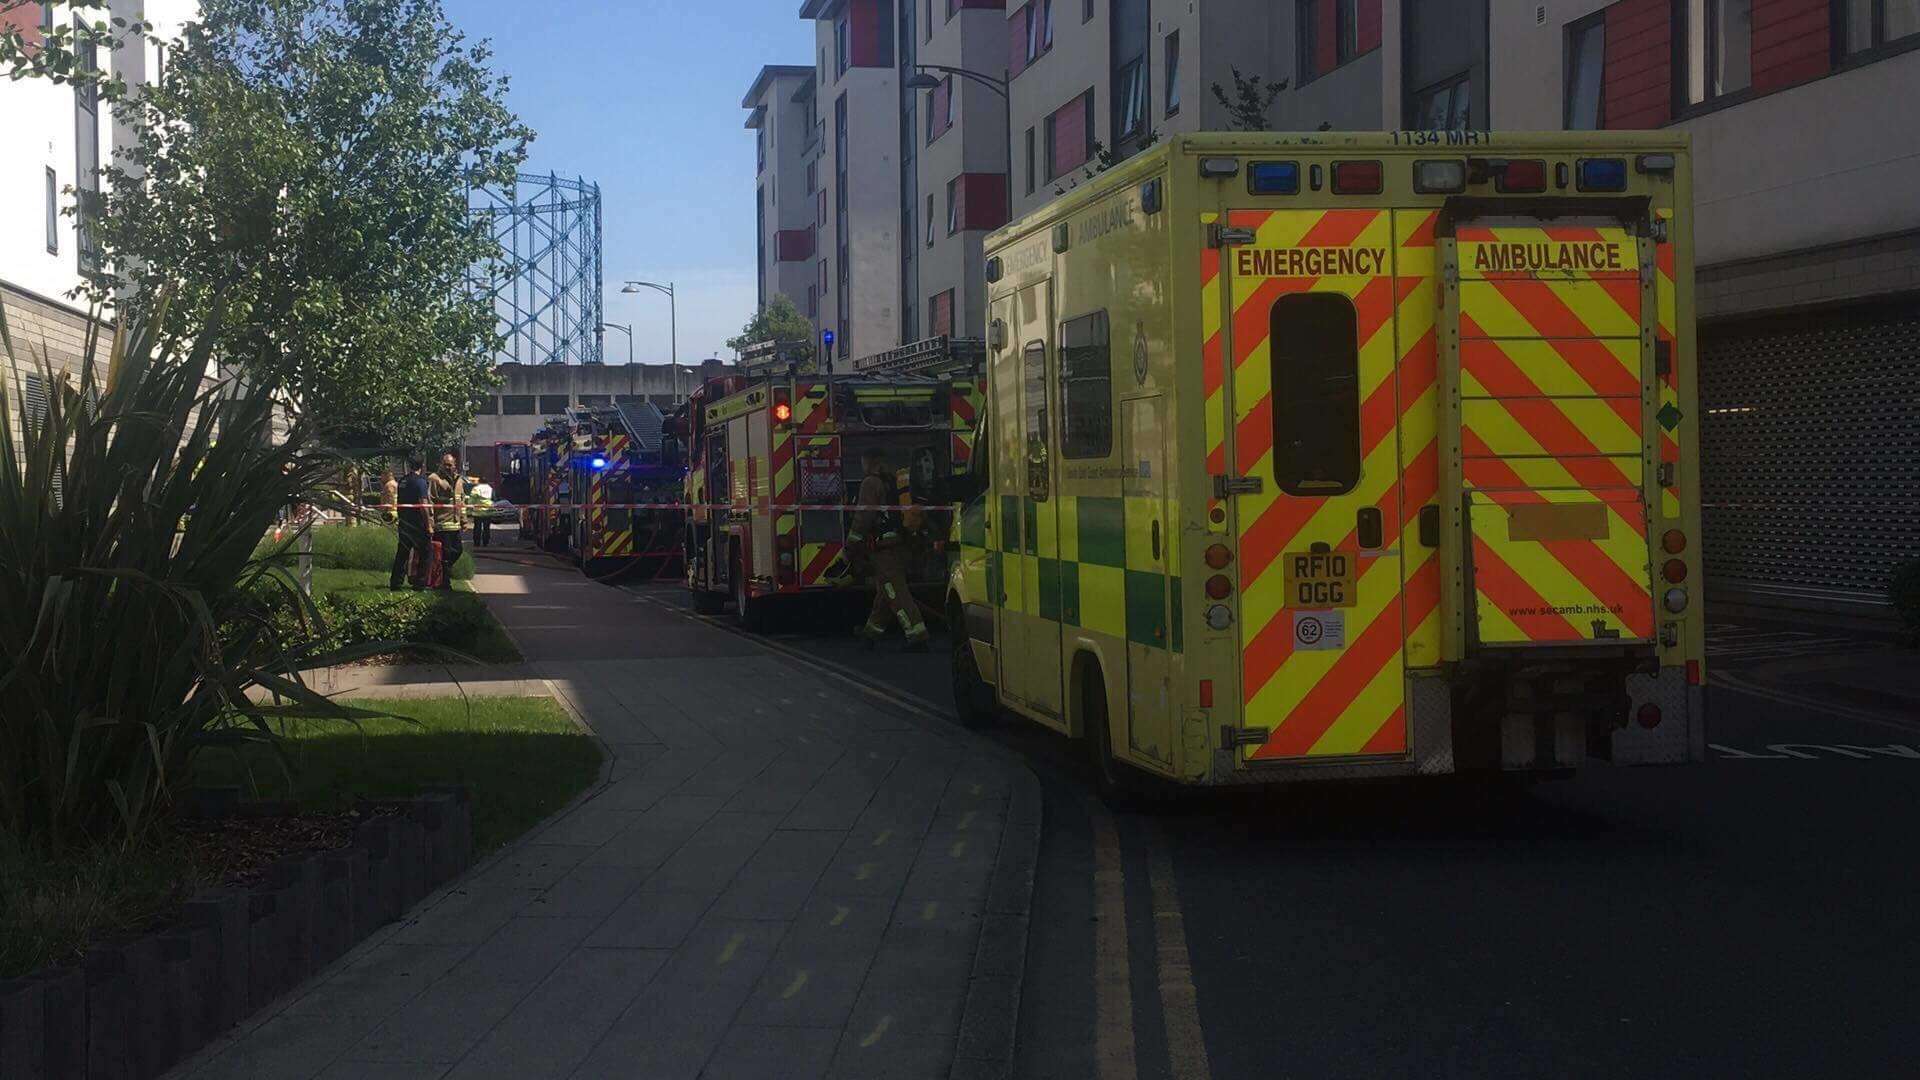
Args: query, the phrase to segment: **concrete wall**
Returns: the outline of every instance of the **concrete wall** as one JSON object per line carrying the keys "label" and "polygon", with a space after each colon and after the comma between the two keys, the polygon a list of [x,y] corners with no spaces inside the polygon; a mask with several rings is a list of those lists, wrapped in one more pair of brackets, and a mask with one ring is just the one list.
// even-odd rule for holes
{"label": "concrete wall", "polygon": [[[820,232],[819,252],[829,260],[828,292],[821,305],[820,326],[836,331],[835,362],[889,349],[899,342],[899,80],[893,67],[849,67],[845,73],[835,74],[834,19],[816,19],[818,55],[824,65],[817,106],[827,126],[818,170],[826,196],[826,225]],[[835,174],[835,102],[844,94],[847,103],[848,151],[848,266],[851,277],[848,320],[843,326],[838,315],[840,264],[836,226],[837,178]]]}
{"label": "concrete wall", "polygon": [[[549,403],[555,405],[584,405],[594,398],[626,401],[644,397],[667,413],[705,378],[731,368],[710,360],[706,365],[682,364],[676,369],[670,364],[600,365],[540,365],[502,364],[496,369],[504,384],[492,391],[464,442],[468,445],[490,445],[496,442],[525,440],[562,408],[543,408],[539,398],[560,399]],[[510,396],[535,396],[535,410],[529,414],[508,414],[503,411],[503,398]]]}
{"label": "concrete wall", "polygon": [[[916,245],[919,265],[918,336],[932,335],[930,297],[950,289],[954,292],[954,331],[958,336],[983,336],[986,306],[982,245],[986,229],[963,229],[949,237],[946,230],[947,182],[964,173],[1001,175],[1006,168],[1005,111],[1001,97],[980,83],[954,77],[954,126],[929,145],[925,142],[928,95],[922,94],[917,108],[918,172],[917,235],[904,240]],[[1007,51],[1005,12],[997,9],[961,9],[950,20],[945,17],[945,0],[934,0],[932,35],[918,45],[918,62],[970,69],[998,77],[1005,71]],[[926,244],[926,196],[932,195],[935,209],[933,245]]]}
{"label": "concrete wall", "polygon": [[780,260],[777,236],[783,230],[808,230],[815,224],[816,200],[806,189],[806,159],[817,136],[803,102],[794,100],[797,93],[814,78],[812,67],[765,67],[754,85],[759,91],[742,102],[751,111],[747,125],[763,143],[764,152],[757,161],[756,186],[765,204],[764,229],[757,252],[764,251],[764,264],[758,269],[769,300],[775,295],[787,295],[804,314],[807,309],[806,287],[817,279],[816,254],[802,259]]}
{"label": "concrete wall", "polygon": [[[1016,219],[1053,199],[1058,188],[1070,189],[1085,181],[1080,170],[1070,170],[1066,175],[1050,180],[1046,174],[1046,117],[1091,87],[1093,91],[1093,138],[1105,146],[1111,144],[1110,0],[1095,0],[1091,20],[1082,21],[1082,0],[1054,0],[1054,46],[1012,79],[1011,120],[1016,146],[1016,179],[1013,208]],[[1026,193],[1025,131],[1034,131],[1034,192]],[[1012,31],[1004,20],[1001,29],[1003,66]],[[1006,21],[1016,19],[1022,5],[1009,0]]]}

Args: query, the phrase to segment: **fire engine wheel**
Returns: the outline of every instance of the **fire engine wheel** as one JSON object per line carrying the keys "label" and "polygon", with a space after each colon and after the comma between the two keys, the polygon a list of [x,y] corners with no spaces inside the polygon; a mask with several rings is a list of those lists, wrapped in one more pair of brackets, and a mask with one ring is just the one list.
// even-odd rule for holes
{"label": "fire engine wheel", "polygon": [[998,719],[994,689],[984,682],[980,674],[971,640],[959,618],[950,620],[952,686],[957,717],[963,726],[970,729],[981,729],[993,724]]}
{"label": "fire engine wheel", "polygon": [[766,623],[766,603],[755,601],[749,594],[748,583],[742,564],[737,560],[733,563],[732,578],[736,620],[743,629],[753,633],[763,633]]}
{"label": "fire engine wheel", "polygon": [[725,597],[703,587],[693,587],[691,591],[693,609],[697,614],[708,615],[718,615],[724,611],[726,601]]}

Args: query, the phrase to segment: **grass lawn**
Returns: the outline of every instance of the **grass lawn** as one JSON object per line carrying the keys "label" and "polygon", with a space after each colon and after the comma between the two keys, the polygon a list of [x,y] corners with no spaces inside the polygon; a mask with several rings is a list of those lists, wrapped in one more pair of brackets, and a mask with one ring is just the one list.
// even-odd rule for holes
{"label": "grass lawn", "polygon": [[323,602],[332,596],[342,609],[360,611],[374,609],[418,606],[427,610],[407,613],[404,618],[383,618],[375,624],[381,632],[404,636],[423,644],[448,647],[487,663],[517,663],[524,658],[467,580],[455,580],[453,593],[420,592],[391,593],[386,571],[314,567],[313,586],[315,602]]}
{"label": "grass lawn", "polygon": [[[285,747],[294,774],[291,789],[272,751],[257,747],[242,760],[225,751],[208,751],[195,762],[193,783],[202,786],[238,786],[251,797],[293,800],[313,812],[345,810],[357,799],[401,798],[430,787],[463,786],[472,794],[476,856],[497,850],[564,806],[597,779],[601,752],[558,705],[546,698],[359,700],[355,704],[411,718],[365,722],[360,729],[311,721],[289,722]],[[167,923],[198,888],[223,880],[222,867],[204,865],[193,847],[177,837],[161,836],[145,847],[126,852],[105,849],[75,854],[54,864],[16,852],[0,841],[0,979],[26,974],[52,963],[72,963],[90,942]]]}
{"label": "grass lawn", "polygon": [[563,806],[597,778],[601,751],[550,698],[393,699],[352,699],[352,704],[409,718],[363,722],[359,729],[324,721],[288,721],[286,749],[296,778],[291,793],[271,752],[259,748],[243,761],[226,752],[207,752],[196,763],[195,782],[207,786],[234,786],[265,799],[292,798],[312,810],[340,809],[357,799],[405,796],[426,787],[460,785],[473,796],[476,853],[497,849]]}

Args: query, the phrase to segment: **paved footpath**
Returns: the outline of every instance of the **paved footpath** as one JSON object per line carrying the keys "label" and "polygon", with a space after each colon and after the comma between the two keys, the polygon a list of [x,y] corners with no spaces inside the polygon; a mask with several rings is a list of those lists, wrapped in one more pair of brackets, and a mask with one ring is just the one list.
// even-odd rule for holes
{"label": "paved footpath", "polygon": [[994,746],[768,653],[752,640],[678,616],[555,566],[487,561],[475,583],[529,657],[506,681],[547,680],[611,753],[602,785],[565,812],[491,859],[176,1073],[191,1078],[685,1077],[734,1078],[1001,1076],[1009,1070],[1039,831],[1039,786],[1023,762]]}

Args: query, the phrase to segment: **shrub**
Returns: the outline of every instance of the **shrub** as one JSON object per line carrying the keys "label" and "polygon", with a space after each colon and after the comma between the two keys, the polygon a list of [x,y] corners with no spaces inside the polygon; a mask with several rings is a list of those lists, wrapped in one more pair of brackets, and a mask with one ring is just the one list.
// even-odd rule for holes
{"label": "shrub", "polygon": [[[363,522],[352,526],[332,524],[319,525],[312,527],[314,566],[323,568],[379,571],[383,573],[389,570],[397,545],[397,531],[384,523]],[[284,551],[291,555],[297,554],[297,536],[289,531],[277,542],[271,533],[260,545],[256,553],[264,556]],[[462,580],[472,579],[475,568],[471,550],[465,550],[452,568],[451,577]]]}
{"label": "shrub", "polygon": [[[55,855],[112,839],[137,841],[170,805],[169,778],[186,775],[191,757],[207,745],[272,741],[269,718],[288,716],[349,720],[376,714],[331,701],[302,684],[298,672],[352,658],[326,654],[308,634],[279,632],[261,594],[305,606],[282,565],[253,552],[281,508],[315,495],[340,465],[303,423],[275,437],[276,400],[271,388],[255,384],[202,386],[220,341],[214,330],[173,338],[125,317],[110,344],[93,337],[83,345],[79,384],[55,376],[44,356],[18,356],[0,308],[0,342],[11,387],[21,386],[32,363],[48,388],[44,406],[16,416],[12,394],[0,394],[0,831],[20,850]],[[104,389],[92,377],[111,357],[114,374]],[[255,699],[262,688],[277,695],[277,705]]]}
{"label": "shrub", "polygon": [[1894,572],[1889,589],[1889,597],[1896,611],[1905,625],[1911,642],[1920,646],[1920,558],[1906,562]]}
{"label": "shrub", "polygon": [[471,653],[491,630],[492,619],[479,595],[466,592],[390,591],[382,587],[338,590],[319,597],[316,603],[331,645],[337,648],[356,647],[381,642],[404,642],[411,645],[436,646]]}

